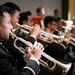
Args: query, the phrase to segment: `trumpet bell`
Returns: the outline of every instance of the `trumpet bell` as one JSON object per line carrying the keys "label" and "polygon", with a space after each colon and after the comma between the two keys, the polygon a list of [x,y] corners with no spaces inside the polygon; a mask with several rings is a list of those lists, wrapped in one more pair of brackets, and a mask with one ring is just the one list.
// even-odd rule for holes
{"label": "trumpet bell", "polygon": [[69,64],[65,65],[64,64],[61,66],[65,67],[65,73],[67,73],[70,69],[72,65],[70,62]]}

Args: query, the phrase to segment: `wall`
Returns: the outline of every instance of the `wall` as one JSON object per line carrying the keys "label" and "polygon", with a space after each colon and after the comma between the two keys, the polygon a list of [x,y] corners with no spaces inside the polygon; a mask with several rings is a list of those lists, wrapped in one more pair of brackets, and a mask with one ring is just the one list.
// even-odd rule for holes
{"label": "wall", "polygon": [[20,6],[21,10],[23,11],[30,10],[34,16],[35,14],[36,16],[36,11],[35,11],[37,7],[41,6],[45,8],[46,12],[46,15],[53,15],[53,10],[55,9],[59,9],[60,13],[60,17],[61,15],[61,7],[62,9],[61,5],[62,7],[61,3],[62,5],[61,0],[0,0],[0,4],[2,4],[8,1],[13,2]]}
{"label": "wall", "polygon": [[75,17],[75,0],[69,0],[69,13],[70,19],[74,19],[72,18]]}

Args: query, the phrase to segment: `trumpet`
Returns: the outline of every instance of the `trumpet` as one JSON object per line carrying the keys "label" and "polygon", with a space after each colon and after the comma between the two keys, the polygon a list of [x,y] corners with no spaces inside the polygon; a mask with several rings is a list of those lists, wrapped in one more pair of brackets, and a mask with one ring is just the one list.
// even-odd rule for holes
{"label": "trumpet", "polygon": [[[66,64],[64,64],[58,61],[47,54],[43,52],[42,51],[42,56],[46,58],[48,61],[48,62],[44,62],[43,60],[39,59],[40,64],[47,68],[51,71],[53,71],[55,69],[56,65],[58,65],[62,68],[64,73],[67,73],[71,67],[72,63]],[[25,49],[21,49],[23,50],[21,51],[20,46],[19,48],[16,44],[17,39],[18,40],[31,47],[32,47],[32,44],[30,44],[25,40],[17,36],[13,33],[11,31],[10,35],[15,38],[16,38],[14,44],[14,45],[18,50],[25,54]],[[54,64],[51,68],[48,63],[49,61],[53,62]],[[43,47],[43,49],[44,49],[44,48]]]}
{"label": "trumpet", "polygon": [[[65,34],[62,36],[59,36],[45,32],[45,31],[40,30],[41,35],[39,39],[44,41],[48,43],[50,43],[54,42],[58,44],[65,40],[66,39],[66,41],[64,42],[70,43],[75,46],[75,39],[71,37],[68,41],[68,39],[64,37],[65,35]],[[21,31],[26,34],[29,34],[29,31],[34,27],[29,26],[24,24],[25,25],[21,25],[17,23],[16,25],[23,30],[21,30]],[[45,38],[46,35],[48,38]],[[75,27],[74,25],[73,27]],[[63,27],[64,27],[64,26],[63,25]]]}
{"label": "trumpet", "polygon": [[71,37],[69,41],[67,42],[75,46],[75,38]]}
{"label": "trumpet", "polygon": [[[51,42],[60,43],[58,41],[58,39],[61,43],[63,39],[63,37],[52,34],[46,32],[42,30],[40,30],[40,33],[41,35],[39,39],[40,39],[46,42],[51,43]],[[33,27],[31,26],[25,25],[27,24],[21,25],[17,23],[15,24],[20,28],[21,28],[23,33],[28,34],[29,32]],[[46,39],[45,36],[49,37]]]}
{"label": "trumpet", "polygon": [[66,33],[71,31],[73,27],[74,29],[75,27],[75,25],[71,25],[73,26],[62,26],[62,30],[63,28],[65,33]]}

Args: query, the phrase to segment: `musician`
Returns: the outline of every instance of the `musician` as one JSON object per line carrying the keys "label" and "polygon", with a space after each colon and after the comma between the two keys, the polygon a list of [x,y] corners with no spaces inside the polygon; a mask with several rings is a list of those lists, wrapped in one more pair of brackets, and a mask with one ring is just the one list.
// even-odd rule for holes
{"label": "musician", "polygon": [[74,63],[75,61],[75,48],[74,41],[71,40],[71,38],[75,39],[75,34],[74,36],[75,32],[75,28],[72,28],[70,32],[71,33],[70,42],[69,40],[68,46],[66,50],[67,51],[67,55],[65,59],[66,60]]}
{"label": "musician", "polygon": [[55,9],[53,13],[54,13],[54,17],[59,17],[60,16],[60,12],[59,9]]}
{"label": "musician", "polygon": [[[55,21],[57,22],[57,28],[54,32],[54,34],[59,35],[57,36],[62,36],[63,34],[64,38],[70,39],[72,36],[74,39],[74,28],[72,28],[72,29],[69,33],[69,31],[66,33],[65,34],[62,30],[62,22],[60,17],[55,17]],[[69,41],[65,41],[67,48],[66,47],[66,52],[68,52],[72,51],[70,52],[74,51],[74,47],[75,49],[74,45],[69,42],[70,43],[66,43]],[[66,57],[66,60],[71,62],[75,60],[75,58],[73,59],[72,59],[68,57],[67,59]]]}
{"label": "musician", "polygon": [[18,70],[18,69],[13,57],[12,56],[9,50],[7,49],[6,48],[3,44],[2,41],[7,40],[9,39],[9,35],[13,27],[12,26],[10,21],[11,19],[9,13],[7,12],[7,8],[3,6],[0,6],[0,73],[3,75],[37,75],[39,71],[39,64],[38,60],[41,56],[42,51],[40,47],[40,46],[41,45],[36,43],[34,47],[30,48],[27,49],[30,56],[30,58],[26,65],[26,68],[25,66],[21,72]]}
{"label": "musician", "polygon": [[38,7],[37,9],[36,7],[36,12],[37,16],[40,16],[41,18],[41,22],[40,20],[41,24],[41,29],[44,30],[45,28],[43,21],[45,13],[45,11],[44,7]]}
{"label": "musician", "polygon": [[60,36],[64,35],[63,31],[62,30],[62,25],[63,27],[62,20],[60,17],[54,17],[57,24],[57,26],[56,30],[52,33],[57,35]]}
{"label": "musician", "polygon": [[[53,41],[53,43],[49,44],[50,47],[50,50],[52,50],[51,52],[54,52],[50,54],[52,55],[53,57],[57,59],[57,58],[60,58],[63,59],[64,56],[65,44],[62,43],[62,44],[58,42],[58,40],[57,41],[58,43],[55,43],[55,41]],[[48,33],[53,34],[57,27],[57,24],[53,16],[47,16],[45,17],[44,22],[46,28],[45,29],[46,32],[48,32]],[[63,54],[60,56],[60,54]],[[64,44],[62,45],[62,44]],[[53,47],[53,46],[55,46]],[[55,40],[55,39],[54,39]],[[53,45],[52,45],[53,44]],[[52,47],[51,46],[52,46]],[[57,50],[56,50],[57,49]],[[59,56],[60,56],[60,57]]]}
{"label": "musician", "polygon": [[[10,12],[9,11],[10,14],[12,27],[15,28],[16,26],[16,24],[18,21],[19,16],[20,12],[20,8],[15,4],[11,2],[7,2],[2,5],[8,7]],[[6,47],[11,53],[15,59],[18,58],[18,55],[22,55],[20,52],[19,53],[17,49],[14,49],[13,43],[11,42],[15,42],[14,41],[11,36],[10,36],[9,40],[7,40],[3,42]],[[18,54],[15,53],[16,51],[17,53]],[[9,50],[9,48],[10,48],[10,49]]]}
{"label": "musician", "polygon": [[[14,58],[17,64],[19,69],[21,70],[26,64],[22,53],[14,47],[14,39],[10,36],[9,40],[7,40],[3,41],[4,46],[8,49]],[[11,23],[14,29],[16,27],[16,23],[17,23],[19,18],[20,10],[19,6],[18,6],[15,4],[11,2],[7,2],[2,5],[8,7],[10,12],[9,11],[11,19]],[[28,39],[29,42],[33,44],[34,44],[36,36],[37,36],[39,32],[38,32],[40,28],[41,27],[37,26],[34,28],[33,29],[31,32],[31,35]],[[35,35],[35,31],[36,29],[36,33]],[[38,27],[38,28],[37,29],[37,27]],[[26,47],[26,46],[25,45],[25,47]]]}
{"label": "musician", "polygon": [[[25,25],[24,24],[29,26],[33,26],[33,24],[34,24],[32,20],[31,13],[30,13],[26,11],[27,12],[24,12],[20,13],[19,22],[17,22],[21,25]],[[22,35],[24,39],[25,37],[27,35],[22,32],[22,29],[18,29],[16,35],[17,33],[17,35],[22,37]],[[35,27],[36,27],[36,26],[35,25]]]}
{"label": "musician", "polygon": [[[63,59],[61,59],[67,61],[67,62],[71,62],[71,63],[74,62],[75,58],[74,48],[75,48],[75,46],[70,43],[68,44],[67,41],[64,40],[62,43],[63,44],[64,49],[62,48],[63,51],[65,51],[62,55],[63,55]],[[64,33],[62,29],[62,26],[64,26],[62,25],[62,19],[60,17],[54,17],[55,21],[57,23],[57,27],[53,33],[54,34],[59,36],[64,36],[64,38],[70,39],[72,35],[72,30],[71,33],[70,32]],[[72,74],[73,69],[74,65],[72,65],[71,70],[68,72],[68,75],[70,74]],[[72,54],[71,56],[69,54]],[[71,50],[71,53],[70,53]],[[61,49],[61,48],[60,48]],[[71,56],[72,56],[72,57]]]}
{"label": "musician", "polygon": [[[29,34],[26,35],[26,33],[23,32],[23,29],[18,29],[16,35],[27,40],[30,40],[30,42],[32,42],[33,45],[36,39],[36,37],[38,34],[40,30],[40,26],[36,24],[33,28],[33,29],[27,32],[31,32]],[[24,26],[24,25],[33,26],[34,23],[33,24],[32,17],[31,17],[31,14],[28,11],[20,13],[20,18],[19,18],[19,22],[18,22],[19,24]],[[29,38],[32,37],[31,40]],[[29,37],[29,35],[31,36]],[[22,45],[22,42],[21,45]],[[31,34],[31,35],[30,34]]]}
{"label": "musician", "polygon": [[[61,46],[54,42],[50,43],[47,43],[48,46],[45,48],[44,52],[56,59],[59,58],[63,58],[64,53],[63,55],[64,52],[62,46]],[[48,33],[52,34],[56,28],[57,26],[57,25],[53,16],[46,16],[44,19],[44,23],[46,28],[45,29]],[[44,66],[39,67],[41,68],[41,72],[40,70],[39,75],[43,75],[41,74],[46,75],[46,74],[49,75],[62,75],[62,70],[59,66],[55,66],[57,67],[52,71],[47,70],[49,69],[42,67]],[[39,41],[43,44],[47,44],[45,42]]]}

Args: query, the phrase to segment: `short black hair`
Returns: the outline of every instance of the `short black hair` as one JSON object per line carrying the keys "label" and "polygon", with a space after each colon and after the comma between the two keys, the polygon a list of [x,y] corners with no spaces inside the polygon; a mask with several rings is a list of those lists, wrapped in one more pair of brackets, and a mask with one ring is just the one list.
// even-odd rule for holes
{"label": "short black hair", "polygon": [[55,13],[59,11],[58,9],[55,9],[54,12]]}
{"label": "short black hair", "polygon": [[21,11],[19,6],[12,2],[7,2],[2,5],[10,8],[10,14],[14,14],[16,10],[19,11]]}
{"label": "short black hair", "polygon": [[46,16],[44,19],[44,24],[46,28],[48,23],[51,23],[56,20],[54,18],[53,16]]}
{"label": "short black hair", "polygon": [[43,7],[39,7],[36,9],[36,13],[39,13]]}
{"label": "short black hair", "polygon": [[55,21],[57,22],[63,19],[59,18],[61,17],[56,16],[55,18],[54,16]]}
{"label": "short black hair", "polygon": [[26,11],[25,13],[29,16],[31,16],[32,15],[31,11]]}
{"label": "short black hair", "polygon": [[21,24],[22,26],[23,21],[28,21],[29,18],[27,17],[31,15],[30,14],[26,12],[23,12],[21,13],[20,13],[19,17],[20,15],[19,20],[19,24]]}
{"label": "short black hair", "polygon": [[1,6],[0,4],[0,24],[5,16],[4,13],[8,13],[9,12],[9,8],[4,6]]}

